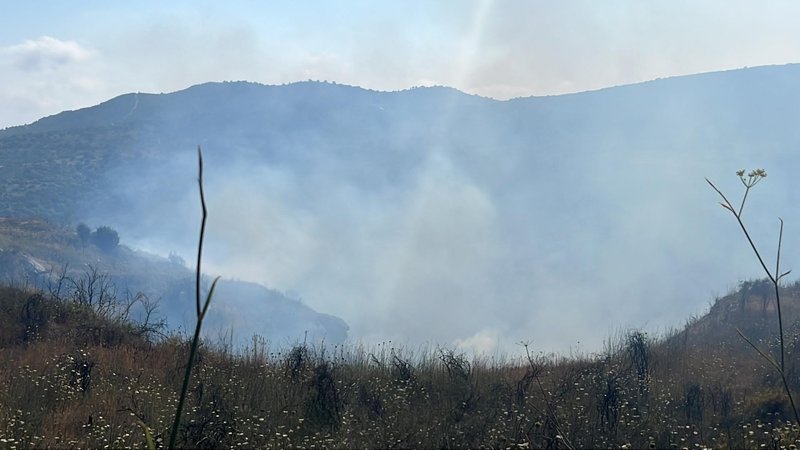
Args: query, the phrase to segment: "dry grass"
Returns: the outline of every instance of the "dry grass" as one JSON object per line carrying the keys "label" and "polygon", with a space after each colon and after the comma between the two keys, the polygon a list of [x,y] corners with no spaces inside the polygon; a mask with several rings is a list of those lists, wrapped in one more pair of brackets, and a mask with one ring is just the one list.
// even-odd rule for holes
{"label": "dry grass", "polygon": [[[208,448],[231,447],[449,448],[480,447],[509,448],[686,447],[739,448],[788,447],[799,440],[778,378],[762,358],[743,345],[732,327],[748,322],[750,335],[776,346],[768,322],[760,323],[760,313],[747,306],[762,301],[755,296],[740,310],[736,292],[718,302],[709,315],[690,324],[686,330],[656,340],[639,333],[621,334],[604,354],[571,359],[540,356],[507,361],[473,360],[446,349],[421,349],[413,352],[384,343],[370,348],[352,347],[317,348],[301,344],[283,353],[273,351],[266,342],[256,339],[250,347],[237,352],[201,345],[178,438],[179,446]],[[189,344],[179,336],[152,343],[123,325],[94,316],[92,310],[45,298],[34,302],[48,317],[33,334],[20,325],[22,312],[35,296],[30,292],[2,288],[0,396],[0,444],[11,447],[143,447],[145,437],[137,422],[144,422],[162,446],[169,435]],[[787,324],[797,320],[797,286],[784,292]]]}

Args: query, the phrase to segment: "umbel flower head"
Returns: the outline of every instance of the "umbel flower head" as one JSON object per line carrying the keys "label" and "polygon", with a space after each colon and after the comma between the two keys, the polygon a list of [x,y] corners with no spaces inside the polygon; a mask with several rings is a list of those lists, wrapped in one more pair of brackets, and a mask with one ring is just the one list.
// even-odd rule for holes
{"label": "umbel flower head", "polygon": [[745,187],[749,188],[753,186],[759,181],[767,176],[766,170],[762,169],[754,169],[749,172],[745,178],[745,169],[741,169],[736,172],[736,174],[745,186]]}

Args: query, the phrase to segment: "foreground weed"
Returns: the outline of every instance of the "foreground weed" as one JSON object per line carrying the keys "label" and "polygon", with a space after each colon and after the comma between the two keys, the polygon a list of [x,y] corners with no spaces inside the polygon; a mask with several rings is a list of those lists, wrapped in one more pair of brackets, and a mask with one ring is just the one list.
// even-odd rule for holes
{"label": "foreground weed", "polygon": [[786,378],[784,334],[779,285],[782,278],[792,271],[781,272],[780,261],[783,227],[783,220],[779,217],[780,225],[774,274],[766,265],[757,247],[753,241],[747,228],[742,220],[742,214],[749,192],[757,183],[767,176],[765,169],[754,169],[745,176],[745,170],[740,170],[736,172],[745,189],[738,211],[726,197],[710,180],[706,179],[709,185],[720,195],[723,200],[720,204],[734,215],[758,260],[773,286],[775,292],[780,344],[780,363],[776,362],[774,358],[756,346],[753,341],[737,328],[738,334],[767,361],[774,367],[781,377],[786,394],[790,402],[796,423],[800,427],[800,419]]}
{"label": "foreground weed", "polygon": [[199,190],[202,209],[202,215],[201,228],[198,243],[198,250],[196,270],[196,310],[197,316],[195,329],[185,373],[180,396],[171,432],[169,443],[169,449],[174,449],[182,413],[190,382],[193,367],[200,339],[201,328],[219,278],[215,278],[212,284],[208,294],[201,308],[201,296],[200,289],[202,252],[207,215],[207,209],[204,196],[203,183],[203,165],[202,152],[200,147],[198,147],[198,159],[199,173],[198,180]]}

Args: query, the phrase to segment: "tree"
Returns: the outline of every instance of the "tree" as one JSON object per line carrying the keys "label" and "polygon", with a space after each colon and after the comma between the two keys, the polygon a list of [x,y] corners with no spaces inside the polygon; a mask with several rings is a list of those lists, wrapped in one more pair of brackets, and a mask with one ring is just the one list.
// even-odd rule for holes
{"label": "tree", "polygon": [[108,226],[101,226],[94,231],[91,236],[93,244],[103,251],[110,251],[116,248],[119,243],[119,236],[117,231]]}
{"label": "tree", "polygon": [[169,254],[168,259],[172,264],[180,265],[185,267],[186,265],[185,259],[176,253],[171,251]]}
{"label": "tree", "polygon": [[89,227],[84,223],[77,224],[76,231],[78,236],[82,244],[87,244],[91,237],[91,231]]}

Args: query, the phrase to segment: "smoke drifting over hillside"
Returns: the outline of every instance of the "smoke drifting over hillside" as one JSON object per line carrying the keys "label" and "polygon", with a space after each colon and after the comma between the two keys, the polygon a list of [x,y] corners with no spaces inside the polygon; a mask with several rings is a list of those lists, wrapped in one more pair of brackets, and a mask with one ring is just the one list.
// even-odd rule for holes
{"label": "smoke drifting over hillside", "polygon": [[800,79],[800,68],[783,66],[678,78],[581,94],[500,102],[439,88],[384,93],[319,83],[302,83],[279,87],[237,83],[203,85],[165,96],[121,97],[100,107],[114,108],[141,136],[119,152],[131,157],[106,172],[112,203],[90,209],[93,220],[116,225],[130,243],[166,254],[173,249],[191,261],[199,219],[193,147],[199,142],[205,151],[209,211],[207,271],[262,283],[280,290],[297,292],[312,308],[345,318],[354,340],[454,344],[485,351],[514,349],[514,342],[531,339],[542,350],[598,350],[604,337],[615,328],[675,326],[742,279],[760,276],[759,268],[703,177],[712,178],[735,198],[740,187],[733,173],[739,168],[766,167],[771,176],[755,191],[745,214],[759,243],[772,250],[778,213],[787,219],[785,256],[789,268],[800,221],[788,207],[794,200],[790,170],[798,142],[795,83]]}

